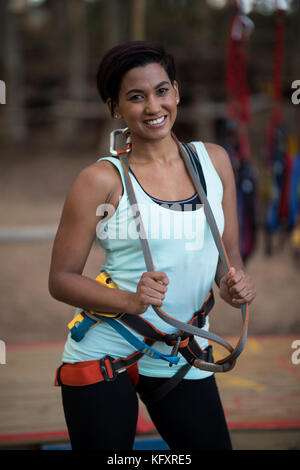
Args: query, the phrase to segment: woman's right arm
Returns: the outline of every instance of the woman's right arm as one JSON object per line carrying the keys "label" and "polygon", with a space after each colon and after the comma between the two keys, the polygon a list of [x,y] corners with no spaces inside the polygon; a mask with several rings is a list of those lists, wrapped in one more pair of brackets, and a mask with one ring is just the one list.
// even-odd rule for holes
{"label": "woman's right arm", "polygon": [[160,305],[166,289],[161,283],[167,284],[166,274],[157,272],[153,273],[144,273],[141,278],[136,293],[129,292],[121,289],[111,289],[101,285],[94,280],[82,275],[83,270],[96,235],[96,226],[103,217],[96,216],[97,208],[107,202],[111,192],[113,175],[112,170],[108,167],[109,163],[101,162],[90,166],[81,172],[71,188],[66,200],[53,246],[49,278],[49,292],[55,299],[82,309],[111,313],[130,313],[134,314],[143,313],[150,304]]}

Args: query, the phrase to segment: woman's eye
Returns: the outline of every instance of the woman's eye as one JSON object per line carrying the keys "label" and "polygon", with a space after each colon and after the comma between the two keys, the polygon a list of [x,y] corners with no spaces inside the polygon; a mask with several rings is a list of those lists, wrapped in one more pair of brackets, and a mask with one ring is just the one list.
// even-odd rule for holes
{"label": "woman's eye", "polygon": [[142,95],[134,95],[130,97],[130,101],[138,101],[144,98],[143,97]]}
{"label": "woman's eye", "polygon": [[168,88],[160,88],[158,91],[159,94],[162,95],[166,94],[168,92]]}

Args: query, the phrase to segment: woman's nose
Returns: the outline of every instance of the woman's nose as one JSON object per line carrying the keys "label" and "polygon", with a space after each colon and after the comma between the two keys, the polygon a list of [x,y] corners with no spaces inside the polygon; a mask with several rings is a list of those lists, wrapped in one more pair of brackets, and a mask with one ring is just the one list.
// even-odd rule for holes
{"label": "woman's nose", "polygon": [[148,97],[146,104],[145,111],[148,114],[156,115],[157,114],[160,112],[160,105],[159,100],[158,100],[154,97],[150,96],[152,97]]}

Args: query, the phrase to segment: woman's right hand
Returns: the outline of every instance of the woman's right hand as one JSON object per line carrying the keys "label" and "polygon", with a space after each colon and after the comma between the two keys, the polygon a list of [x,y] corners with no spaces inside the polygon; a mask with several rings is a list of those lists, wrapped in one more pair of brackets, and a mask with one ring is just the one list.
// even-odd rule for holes
{"label": "woman's right hand", "polygon": [[136,293],[132,297],[131,302],[128,313],[135,314],[141,314],[145,312],[151,304],[159,307],[162,306],[165,295],[169,281],[167,275],[163,272],[151,271],[153,272],[144,272],[142,275],[138,284]]}

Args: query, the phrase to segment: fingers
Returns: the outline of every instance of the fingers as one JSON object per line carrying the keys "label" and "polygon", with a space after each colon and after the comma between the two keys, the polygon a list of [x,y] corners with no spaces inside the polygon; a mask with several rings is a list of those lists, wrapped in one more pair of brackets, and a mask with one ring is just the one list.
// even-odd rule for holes
{"label": "fingers", "polygon": [[142,302],[146,304],[151,305],[162,306],[163,301],[165,297],[165,293],[167,292],[167,285],[169,281],[165,273],[161,272],[145,272],[142,276],[140,281],[139,290]]}
{"label": "fingers", "polygon": [[143,304],[148,307],[151,305],[158,306],[156,307],[161,307],[163,304],[163,300],[165,299],[160,299],[156,297],[158,296],[153,297],[146,295],[145,294],[142,298]]}
{"label": "fingers", "polygon": [[250,288],[250,285],[247,278],[243,278],[231,287],[229,289],[229,293],[234,297],[242,297],[247,294]]}
{"label": "fingers", "polygon": [[243,278],[244,274],[242,270],[237,271],[236,269],[232,267],[229,271],[226,277],[226,281],[229,288],[230,287],[236,284]]}
{"label": "fingers", "polygon": [[152,279],[155,281],[157,281],[166,285],[169,284],[169,280],[167,276],[164,272],[154,271],[150,272],[144,272],[142,275],[141,279]]}
{"label": "fingers", "polygon": [[255,289],[252,281],[250,277],[245,274],[242,270],[236,270],[235,268],[231,268],[229,272],[224,279],[227,285],[229,294],[232,298],[232,302],[236,305],[240,305],[244,303],[251,303],[254,299],[256,295]]}
{"label": "fingers", "polygon": [[247,297],[249,298],[241,299],[233,299],[232,301],[232,305],[237,308],[239,308],[242,306],[240,305],[246,304],[250,305],[254,299],[252,295],[250,296]]}

